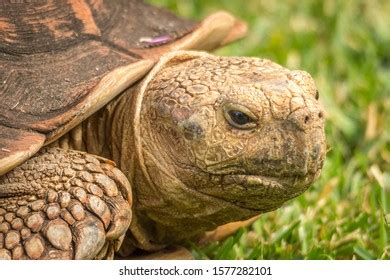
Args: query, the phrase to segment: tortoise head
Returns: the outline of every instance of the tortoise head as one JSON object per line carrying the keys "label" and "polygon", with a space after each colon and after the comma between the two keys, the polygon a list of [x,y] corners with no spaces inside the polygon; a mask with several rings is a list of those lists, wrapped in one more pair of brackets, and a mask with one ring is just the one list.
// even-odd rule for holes
{"label": "tortoise head", "polygon": [[320,174],[326,151],[324,131],[324,114],[318,101],[318,92],[310,75],[302,71],[291,71],[268,60],[254,58],[232,57],[220,57],[194,52],[180,52],[169,56],[153,70],[145,83],[140,111],[139,148],[143,168],[149,180],[148,195],[144,200],[141,207],[164,233],[160,240],[173,239],[170,235],[183,236],[185,229],[194,233],[232,221],[243,219],[278,208],[286,201],[304,192]]}

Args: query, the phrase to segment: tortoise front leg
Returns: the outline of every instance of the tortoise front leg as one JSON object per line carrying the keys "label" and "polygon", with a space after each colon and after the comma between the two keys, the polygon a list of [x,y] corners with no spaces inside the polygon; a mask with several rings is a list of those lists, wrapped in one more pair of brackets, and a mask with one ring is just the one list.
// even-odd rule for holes
{"label": "tortoise front leg", "polygon": [[129,184],[125,176],[109,161],[86,153],[74,151],[67,151],[55,148],[43,150],[25,163],[0,177],[0,259],[85,259],[113,257],[113,252],[118,249],[131,220],[131,192]]}

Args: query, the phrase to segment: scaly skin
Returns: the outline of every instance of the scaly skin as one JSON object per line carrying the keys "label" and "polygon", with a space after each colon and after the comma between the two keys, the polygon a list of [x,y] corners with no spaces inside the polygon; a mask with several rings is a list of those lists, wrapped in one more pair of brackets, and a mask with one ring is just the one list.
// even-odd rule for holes
{"label": "scaly skin", "polygon": [[[60,146],[65,143],[68,148],[79,149],[113,160],[129,181],[133,192],[132,221],[120,252],[122,256],[130,254],[135,246],[144,250],[158,250],[169,244],[179,243],[200,233],[230,222],[245,219],[278,208],[286,201],[304,192],[319,175],[323,164],[326,148],[324,133],[324,114],[318,101],[318,93],[310,75],[301,71],[290,71],[270,61],[254,58],[230,57],[219,57],[197,52],[178,52],[165,55],[141,84],[127,91],[58,142]],[[57,177],[47,177],[45,188],[28,170],[42,172],[34,162],[10,172],[26,179],[29,183],[17,185],[21,191],[12,194],[7,177],[3,177],[0,183],[0,206],[9,214],[0,214],[8,222],[7,234],[15,217],[12,207],[21,203],[33,203],[21,197],[21,193],[27,192],[38,199],[43,199],[46,190],[56,186],[53,182]],[[48,255],[52,245],[46,229],[42,229],[40,242],[45,242],[40,257]],[[1,254],[11,254],[10,247],[16,248],[20,242],[10,246],[0,235]],[[99,243],[89,257],[103,257],[108,249]],[[240,112],[246,115],[244,124],[238,124],[231,112]],[[81,208],[88,211],[93,219],[102,220],[99,215],[82,203]],[[52,162],[61,175],[62,160],[57,159]],[[122,176],[118,169],[115,176],[122,178],[117,184],[124,185]],[[80,187],[90,192],[88,185],[81,182]],[[45,167],[45,153],[54,153],[46,150],[41,156]],[[21,233],[16,232],[12,238],[20,240]],[[43,206],[41,215],[47,215],[47,207]],[[63,251],[69,254],[78,249],[71,248]],[[115,214],[106,219],[115,222]],[[50,220],[48,216],[44,222],[47,228]],[[118,207],[109,203],[111,211]],[[121,242],[123,233],[116,234]],[[58,150],[60,154],[68,154],[62,150]]]}
{"label": "scaly skin", "polygon": [[[140,112],[140,147],[144,173],[149,173],[149,182],[134,190],[138,205],[135,210],[156,222],[154,241],[163,243],[178,240],[228,222],[244,219],[278,208],[286,201],[304,192],[319,175],[326,151],[323,112],[317,100],[318,94],[313,79],[305,72],[288,70],[270,61],[256,58],[201,56],[184,55],[174,59],[159,71],[147,87]],[[242,111],[254,119],[254,127],[249,129],[237,129],[227,122],[226,112],[230,110]]]}
{"label": "scaly skin", "polygon": [[131,191],[125,177],[108,161],[84,153],[53,148],[43,149],[36,155],[23,164],[0,178],[0,259],[74,259],[112,258],[115,248],[117,250],[131,221]]}
{"label": "scaly skin", "polygon": [[[158,249],[161,244],[176,243],[199,233],[229,222],[245,219],[278,208],[286,201],[304,192],[319,175],[323,164],[326,147],[324,133],[324,114],[318,100],[318,94],[313,80],[307,72],[289,70],[268,60],[237,57],[219,57],[198,53],[180,52],[158,65],[139,87],[130,90],[84,124],[85,146],[90,153],[99,153],[114,160],[130,180],[134,195],[134,218],[130,228],[131,243],[146,250]],[[233,108],[248,113],[256,121],[252,129],[237,129],[228,123],[225,112]]]}

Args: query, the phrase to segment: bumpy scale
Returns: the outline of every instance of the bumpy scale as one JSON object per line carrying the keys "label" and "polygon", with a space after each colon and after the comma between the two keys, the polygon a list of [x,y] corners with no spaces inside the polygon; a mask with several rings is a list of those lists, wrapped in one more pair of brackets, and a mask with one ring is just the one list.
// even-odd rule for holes
{"label": "bumpy scale", "polygon": [[85,153],[52,148],[42,150],[35,156],[20,166],[0,178],[0,259],[71,259],[112,258],[114,251],[118,249],[131,220],[131,190],[125,177],[111,162]]}

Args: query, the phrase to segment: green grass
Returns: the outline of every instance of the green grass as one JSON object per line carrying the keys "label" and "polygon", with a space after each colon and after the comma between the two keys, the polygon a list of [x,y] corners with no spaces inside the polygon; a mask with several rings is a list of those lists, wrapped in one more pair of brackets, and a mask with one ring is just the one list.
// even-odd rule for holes
{"label": "green grass", "polygon": [[151,2],[168,8],[185,17],[199,19],[216,10],[225,9],[249,23],[249,34],[245,39],[217,51],[220,55],[251,56],[265,57],[293,69],[303,69],[312,74],[319,88],[320,98],[327,112],[326,132],[329,150],[321,178],[303,195],[276,211],[263,215],[250,227],[239,231],[234,235],[219,243],[214,243],[202,248],[193,246],[194,256],[203,259],[390,259],[390,1],[355,0],[302,1],[298,0],[278,1],[263,1],[257,0],[237,1],[227,0],[223,1],[209,0],[196,1],[155,0]]}

